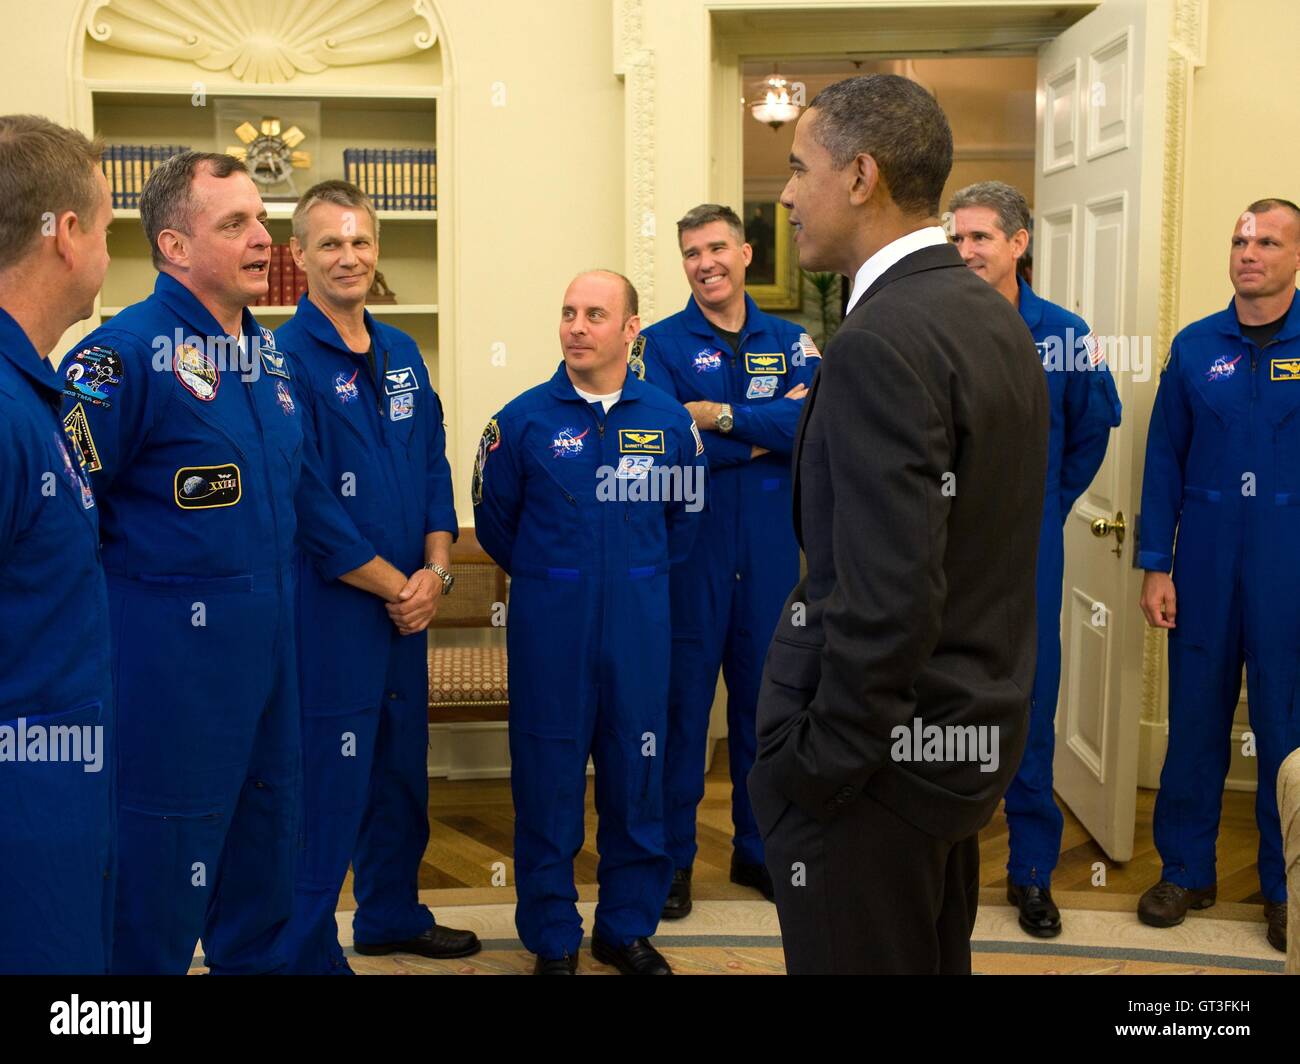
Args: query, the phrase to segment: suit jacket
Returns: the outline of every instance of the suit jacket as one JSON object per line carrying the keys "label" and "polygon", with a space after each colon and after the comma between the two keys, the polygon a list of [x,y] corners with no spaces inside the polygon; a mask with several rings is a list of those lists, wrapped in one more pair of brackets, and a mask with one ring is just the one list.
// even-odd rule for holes
{"label": "suit jacket", "polygon": [[1049,409],[1044,374],[1030,333],[1012,304],[968,269],[951,245],[917,250],[893,266],[866,291],[829,344],[805,405],[794,448],[794,522],[808,571],[787,602],[766,662],[758,710],[759,751],[750,785],[760,826],[767,834],[791,802],[823,824],[864,791],[924,832],[952,841],[964,839],[987,822],[1014,775],[1024,746],[1035,661],[1035,565],[1045,480]]}

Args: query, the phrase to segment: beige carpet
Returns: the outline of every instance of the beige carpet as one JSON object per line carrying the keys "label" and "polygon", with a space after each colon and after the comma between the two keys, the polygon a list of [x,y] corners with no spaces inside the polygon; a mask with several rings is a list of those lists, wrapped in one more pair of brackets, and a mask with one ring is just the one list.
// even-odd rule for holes
{"label": "beige carpet", "polygon": [[[1143,926],[1134,915],[1136,898],[1067,892],[1053,895],[1062,911],[1064,930],[1060,937],[1047,941],[1030,938],[1018,928],[1016,913],[999,890],[987,889],[981,892],[981,906],[972,943],[974,971],[978,974],[1282,974],[1284,957],[1266,943],[1260,906],[1222,903],[1209,910],[1191,914],[1183,925],[1166,930]],[[776,908],[745,889],[727,884],[697,889],[693,913],[685,920],[662,924],[653,941],[679,974],[781,974],[784,970]],[[508,887],[421,891],[421,899],[432,908],[441,924],[474,930],[483,941],[483,952],[464,960],[436,961],[414,956],[362,957],[352,951],[351,910],[337,913],[341,942],[356,973],[381,975],[514,974],[530,972],[534,959],[519,944],[514,925],[514,891]],[[592,926],[596,887],[579,887],[579,908],[588,935]],[[593,960],[585,942],[579,970],[588,974],[617,974]],[[191,972],[203,972],[201,948]]]}

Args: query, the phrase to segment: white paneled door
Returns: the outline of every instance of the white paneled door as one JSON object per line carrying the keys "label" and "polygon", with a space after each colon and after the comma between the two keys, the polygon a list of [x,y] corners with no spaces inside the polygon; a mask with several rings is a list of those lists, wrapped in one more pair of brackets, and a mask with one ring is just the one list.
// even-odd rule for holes
{"label": "white paneled door", "polygon": [[1089,324],[1107,356],[1125,407],[1125,425],[1113,431],[1105,463],[1066,521],[1062,633],[1062,680],[1057,715],[1055,774],[1057,792],[1111,858],[1120,862],[1132,857],[1139,739],[1142,620],[1136,605],[1140,574],[1133,570],[1133,514],[1140,491],[1140,455],[1135,455],[1134,409],[1150,408],[1144,390],[1155,387],[1150,340],[1157,318],[1164,64],[1169,14],[1166,0],[1106,0],[1096,9],[1040,51],[1038,85],[1038,138],[1035,192],[1035,290],[1081,315]]}

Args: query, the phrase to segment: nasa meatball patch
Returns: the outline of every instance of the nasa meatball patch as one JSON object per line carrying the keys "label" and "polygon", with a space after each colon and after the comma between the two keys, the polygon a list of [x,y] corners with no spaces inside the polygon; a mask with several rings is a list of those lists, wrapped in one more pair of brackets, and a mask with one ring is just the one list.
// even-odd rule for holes
{"label": "nasa meatball patch", "polygon": [[233,463],[217,466],[184,467],[176,471],[174,479],[175,502],[180,508],[189,510],[225,507],[232,506],[239,502],[242,494],[241,477],[239,467]]}

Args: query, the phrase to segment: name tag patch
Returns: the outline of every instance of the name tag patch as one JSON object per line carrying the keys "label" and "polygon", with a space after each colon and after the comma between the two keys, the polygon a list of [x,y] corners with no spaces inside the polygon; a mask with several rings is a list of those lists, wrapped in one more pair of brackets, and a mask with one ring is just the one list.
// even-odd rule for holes
{"label": "name tag patch", "polygon": [[619,451],[623,454],[631,453],[636,454],[665,454],[663,430],[619,429]]}
{"label": "name tag patch", "polygon": [[418,390],[419,384],[417,376],[411,368],[385,371],[385,393],[390,396]]}
{"label": "name tag patch", "polygon": [[274,349],[260,344],[259,353],[265,370],[268,374],[287,379],[291,379],[284,356]]}
{"label": "name tag patch", "polygon": [[746,394],[747,399],[768,398],[776,394],[778,377],[773,375],[767,376],[751,377]]}
{"label": "name tag patch", "polygon": [[229,507],[239,502],[242,495],[241,477],[239,467],[232,463],[218,466],[183,467],[175,472],[174,479],[174,493],[176,504],[183,509],[199,509]]}
{"label": "name tag patch", "polygon": [[407,393],[390,396],[390,420],[395,422],[413,417],[414,411],[414,394]]}
{"label": "name tag patch", "polygon": [[1283,381],[1300,380],[1300,359],[1290,358],[1292,359],[1274,359],[1270,361],[1270,379],[1274,381]]}
{"label": "name tag patch", "polygon": [[745,366],[746,372],[752,375],[762,375],[783,374],[787,372],[786,359],[784,352],[774,353],[746,353],[745,358]]}
{"label": "name tag patch", "polygon": [[644,479],[648,474],[654,463],[654,457],[650,455],[629,455],[623,455],[616,470],[616,477],[623,479]]}

